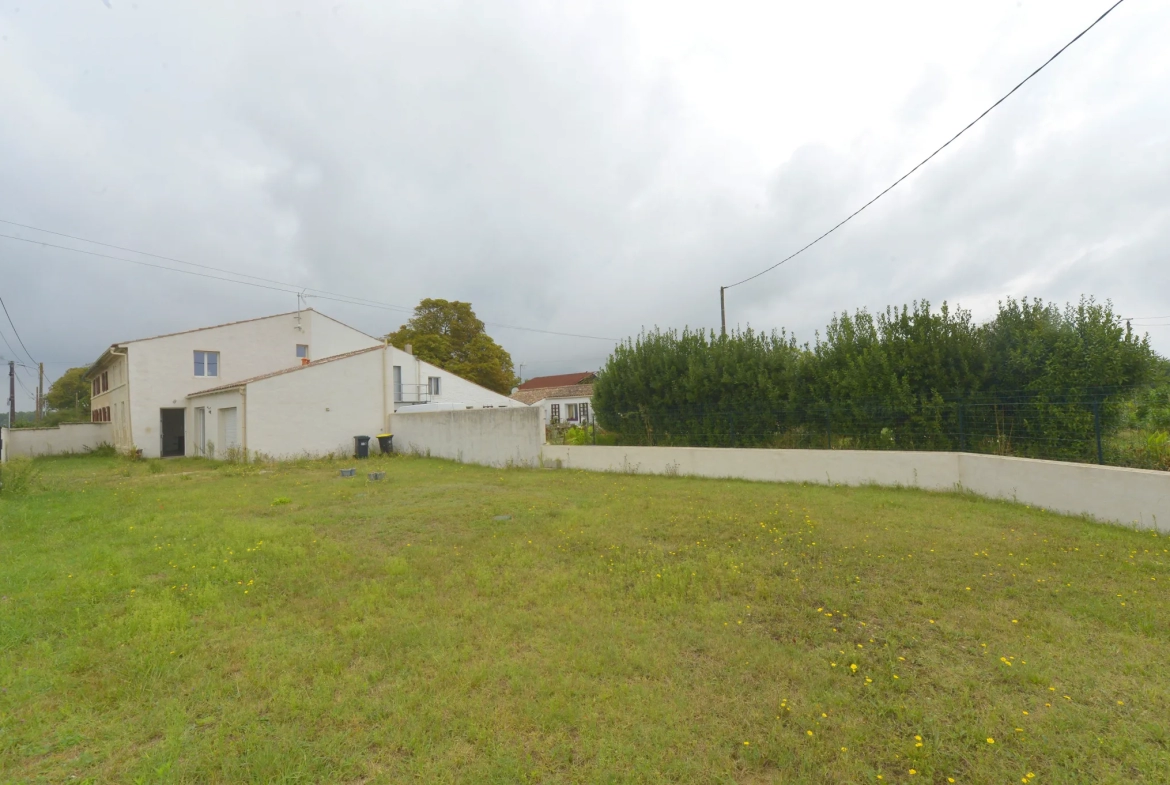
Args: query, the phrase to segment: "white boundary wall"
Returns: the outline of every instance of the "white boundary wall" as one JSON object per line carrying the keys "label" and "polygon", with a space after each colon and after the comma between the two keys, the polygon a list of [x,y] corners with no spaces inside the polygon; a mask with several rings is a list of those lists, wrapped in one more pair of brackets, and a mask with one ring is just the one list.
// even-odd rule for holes
{"label": "white boundary wall", "polygon": [[824,450],[790,450],[660,447],[610,447],[546,445],[542,451],[544,465],[556,464],[564,468],[599,471],[732,478],[763,481],[855,485],[869,484],[912,487],[934,490],[967,490],[986,497],[1007,499],[1073,515],[1086,515],[1102,521],[1170,531],[1170,473],[1135,469],[964,453]]}
{"label": "white boundary wall", "polygon": [[27,457],[86,452],[103,445],[113,443],[113,427],[110,422],[100,423],[66,423],[50,428],[19,428],[14,430],[2,428],[3,450],[0,459],[6,461],[11,457]]}
{"label": "white boundary wall", "polygon": [[539,466],[544,439],[543,417],[540,408],[521,405],[517,407],[426,412],[411,412],[407,406],[394,413],[391,418],[395,452],[414,453],[498,467],[511,465],[533,467]]}

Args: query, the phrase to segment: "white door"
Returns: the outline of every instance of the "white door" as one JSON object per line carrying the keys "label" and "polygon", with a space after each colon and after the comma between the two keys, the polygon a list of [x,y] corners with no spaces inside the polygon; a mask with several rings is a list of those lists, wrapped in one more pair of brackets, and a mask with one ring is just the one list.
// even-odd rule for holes
{"label": "white door", "polygon": [[219,410],[220,424],[223,432],[222,441],[225,450],[233,449],[238,447],[238,431],[237,410],[236,406]]}
{"label": "white door", "polygon": [[195,456],[206,456],[206,434],[205,411],[204,407],[196,407],[194,410],[194,440]]}

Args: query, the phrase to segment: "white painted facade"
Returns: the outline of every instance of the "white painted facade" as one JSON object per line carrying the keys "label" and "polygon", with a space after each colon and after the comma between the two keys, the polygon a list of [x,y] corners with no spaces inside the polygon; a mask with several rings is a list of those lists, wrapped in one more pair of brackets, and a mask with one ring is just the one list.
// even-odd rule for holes
{"label": "white painted facade", "polygon": [[[557,423],[561,425],[582,425],[592,421],[592,411],[591,398],[587,396],[577,396],[579,397],[555,398],[545,398],[532,405],[541,408],[544,425],[553,424],[553,405],[557,407],[556,411]],[[585,408],[586,416],[582,420],[582,404]],[[570,418],[570,413],[576,411],[576,415]]]}
{"label": "white painted facade", "polygon": [[[501,395],[423,361],[415,356],[390,345],[387,349],[387,373],[392,411],[423,403],[444,403],[448,402],[476,407],[523,406],[526,405]],[[437,394],[428,391],[429,380],[433,378],[439,378],[439,390]],[[402,386],[396,385],[395,368],[401,369]]]}
{"label": "white painted facade", "polygon": [[[243,453],[281,459],[308,456],[353,454],[353,436],[393,432],[397,412],[403,412],[418,404],[430,408],[444,403],[459,408],[529,408],[521,403],[467,381],[396,348],[380,345],[257,378],[243,380],[215,389],[193,392],[186,398],[188,430],[196,436],[188,442],[187,454],[219,458],[232,457],[222,446],[222,435],[208,451],[198,435],[226,434],[225,417],[236,418],[237,449]],[[396,383],[400,378],[403,401],[395,401]],[[432,378],[438,379],[438,393],[427,392]],[[371,452],[377,452],[376,439],[371,438]]]}
{"label": "white painted facade", "polygon": [[[558,425],[562,426],[583,425],[593,421],[592,400],[592,383],[586,382],[576,384],[520,389],[513,392],[512,398],[541,410],[544,425]],[[542,377],[551,380],[564,377]],[[530,380],[527,384],[532,384],[535,380]]]}
{"label": "white painted facade", "polygon": [[282,459],[304,455],[353,454],[353,437],[359,435],[373,436],[384,431],[382,379],[382,350],[374,350],[310,366],[249,384],[245,389],[244,409],[247,423],[246,442],[249,453]]}
{"label": "white painted facade", "polygon": [[[247,378],[301,366],[298,345],[309,360],[382,345],[381,341],[310,309],[112,345],[87,374],[92,379],[109,373],[110,387],[93,397],[92,407],[109,406],[115,447],[123,451],[138,449],[147,457],[157,457],[164,453],[162,423],[168,417],[167,450],[170,454],[192,454],[190,435],[195,423],[186,397],[193,392],[218,387],[226,380]],[[197,375],[196,352],[216,352],[215,375],[209,375],[210,363],[204,358],[203,375]],[[218,445],[219,431],[214,429],[215,438],[207,437]],[[245,428],[241,418],[237,430],[241,433]],[[176,441],[175,432],[181,433],[181,441]]]}
{"label": "white painted facade", "polygon": [[[187,436],[185,448],[186,455],[221,459],[233,455],[232,450],[241,450],[247,425],[244,415],[243,392],[239,389],[230,389],[222,392],[202,396],[192,405],[188,405],[185,420]],[[236,411],[236,441],[230,441],[225,414],[229,411]]]}
{"label": "white painted facade", "polygon": [[91,416],[95,424],[107,425],[111,443],[122,450],[133,442],[130,426],[130,414],[128,361],[124,349],[118,351],[111,349],[105,355],[107,362],[93,374],[91,382],[96,382],[91,395]]}

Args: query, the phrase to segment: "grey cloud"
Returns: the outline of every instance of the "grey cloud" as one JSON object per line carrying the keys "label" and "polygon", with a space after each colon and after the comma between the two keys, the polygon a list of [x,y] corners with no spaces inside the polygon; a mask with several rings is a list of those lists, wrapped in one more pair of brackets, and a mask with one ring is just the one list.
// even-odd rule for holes
{"label": "grey cloud", "polygon": [[[941,65],[925,64],[914,81],[890,87],[889,115],[857,129],[848,145],[804,136],[778,166],[743,175],[741,149],[708,128],[669,64],[645,57],[639,32],[621,3],[582,5],[440,3],[311,5],[174,3],[164,6],[69,8],[47,4],[0,16],[0,103],[12,109],[0,115],[0,217],[244,272],[408,306],[429,295],[471,300],[485,320],[620,338],[648,326],[718,326],[718,287],[752,274],[797,249],[868,199],[948,135],[934,132],[936,119],[970,103],[966,119],[984,107]],[[841,308],[878,307],[919,297],[963,303],[982,315],[1006,294],[1073,300],[1083,292],[1113,298],[1123,312],[1162,313],[1170,279],[1163,249],[1170,247],[1167,64],[1157,32],[1170,20],[1170,10],[1146,8],[1112,19],[970,134],[848,226],[790,264],[728,293],[731,324],[792,328],[804,340]],[[33,352],[53,361],[89,361],[110,341],[293,308],[295,297],[0,240],[1,291]],[[528,374],[596,367],[608,351],[606,343],[492,329]],[[1036,52],[1007,52],[1001,43],[985,56],[986,83],[1000,90],[1036,65]],[[398,326],[405,314],[320,301],[314,305],[376,335]],[[1153,332],[1162,351],[1170,353],[1170,328]],[[826,107],[793,106],[792,122]]]}

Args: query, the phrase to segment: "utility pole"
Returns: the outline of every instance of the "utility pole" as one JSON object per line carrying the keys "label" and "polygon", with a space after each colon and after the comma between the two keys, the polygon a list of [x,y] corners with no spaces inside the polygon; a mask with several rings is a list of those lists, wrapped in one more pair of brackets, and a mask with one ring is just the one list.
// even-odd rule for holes
{"label": "utility pole", "polygon": [[39,423],[42,418],[42,412],[44,408],[44,372],[43,363],[38,363],[38,384],[36,400],[36,411],[35,420]]}
{"label": "utility pole", "polygon": [[9,414],[8,427],[11,429],[15,427],[16,423],[15,383],[15,362],[10,360],[9,365],[10,396],[8,400],[9,406]]}
{"label": "utility pole", "polygon": [[726,287],[720,285],[720,296],[721,318],[721,336],[726,336],[726,323],[725,300],[725,291]]}

